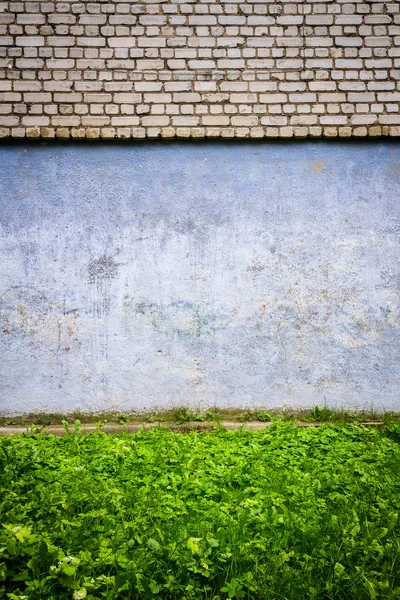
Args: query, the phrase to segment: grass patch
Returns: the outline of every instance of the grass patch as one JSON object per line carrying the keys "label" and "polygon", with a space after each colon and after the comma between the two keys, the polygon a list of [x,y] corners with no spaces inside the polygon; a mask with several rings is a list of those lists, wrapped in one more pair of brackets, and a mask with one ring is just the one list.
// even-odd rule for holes
{"label": "grass patch", "polygon": [[299,429],[280,422],[261,432],[215,430],[210,433],[178,434],[159,428],[132,435],[69,434],[62,438],[39,435],[0,438],[0,598],[39,600],[84,599],[199,599],[222,600],[229,598],[264,600],[330,599],[334,600],[400,598],[400,534],[398,514],[400,506],[400,426],[394,422],[381,429],[362,428],[352,424],[325,425],[320,428]]}
{"label": "grass patch", "polygon": [[22,416],[8,417],[0,417],[0,426],[9,426],[16,425],[29,427],[33,425],[40,427],[52,425],[59,425],[66,421],[72,425],[77,419],[82,423],[94,423],[100,427],[106,424],[151,423],[181,424],[188,422],[214,422],[220,425],[223,421],[234,422],[270,421],[295,422],[318,422],[359,423],[373,421],[400,421],[400,413],[365,410],[350,411],[342,409],[332,409],[325,406],[302,410],[254,408],[242,409],[220,409],[214,406],[205,411],[194,410],[185,406],[181,406],[167,411],[139,412],[133,412],[123,413],[119,412],[85,413],[76,412],[67,416],[59,414],[44,414],[34,413]]}

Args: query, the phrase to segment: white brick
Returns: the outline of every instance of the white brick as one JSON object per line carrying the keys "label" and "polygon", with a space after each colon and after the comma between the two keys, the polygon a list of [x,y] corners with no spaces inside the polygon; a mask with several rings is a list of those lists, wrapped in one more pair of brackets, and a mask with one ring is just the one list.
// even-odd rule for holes
{"label": "white brick", "polygon": [[133,37],[109,37],[108,40],[108,45],[111,47],[122,47],[131,48],[136,46],[137,45],[136,40],[136,38],[132,36]]}
{"label": "white brick", "polygon": [[135,126],[139,125],[140,121],[139,117],[137,116],[132,116],[128,117],[112,117],[111,120],[111,124],[114,126]]}
{"label": "white brick", "polygon": [[17,36],[16,39],[16,45],[19,46],[25,46],[23,47],[30,46],[35,47],[44,45],[44,37],[40,36]]}
{"label": "white brick", "polygon": [[75,43],[75,38],[71,36],[49,36],[46,38],[46,42],[48,46],[53,46],[64,47],[73,46]]}
{"label": "white brick", "polygon": [[398,135],[400,128],[400,7],[393,1],[386,5],[362,0],[286,0],[280,3],[258,0],[228,1],[162,0],[58,1],[0,3],[0,112],[6,121],[1,130],[14,137],[108,138],[121,137],[262,137]]}
{"label": "white brick", "polygon": [[118,104],[122,103],[126,103],[133,104],[141,102],[142,98],[141,94],[131,93],[115,93],[114,96],[114,102],[118,103]]}
{"label": "white brick", "polygon": [[242,126],[249,127],[254,127],[258,125],[258,117],[254,115],[251,115],[247,116],[236,116],[231,118],[231,122],[233,126],[238,127]]}
{"label": "white brick", "polygon": [[31,116],[27,116],[22,118],[22,124],[26,126],[46,126],[50,124],[50,118],[48,117],[43,116],[37,117]]}
{"label": "white brick", "polygon": [[150,127],[156,127],[165,126],[169,125],[170,119],[168,116],[152,116],[150,117],[144,117],[142,118],[142,122],[143,126]]}
{"label": "white brick", "polygon": [[260,94],[260,101],[261,103],[272,104],[277,103],[281,104],[282,103],[286,103],[288,98],[286,94],[278,93],[273,93],[269,94]]}
{"label": "white brick", "polygon": [[51,102],[52,98],[52,97],[51,93],[38,93],[32,92],[34,93],[27,92],[29,93],[24,93],[24,102],[31,103],[46,103]]}

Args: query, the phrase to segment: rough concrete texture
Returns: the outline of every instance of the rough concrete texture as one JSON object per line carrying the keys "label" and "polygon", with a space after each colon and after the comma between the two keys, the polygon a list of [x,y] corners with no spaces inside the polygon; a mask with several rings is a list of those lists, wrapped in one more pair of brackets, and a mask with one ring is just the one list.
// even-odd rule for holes
{"label": "rough concrete texture", "polygon": [[155,410],[181,405],[202,409],[214,404],[219,407],[282,407],[305,408],[326,402],[330,407],[400,409],[399,332],[399,238],[400,146],[393,143],[368,144],[343,142],[281,145],[251,143],[106,145],[100,147],[81,145],[3,146],[0,150],[1,270],[0,277],[1,341],[1,415],[46,412]]}
{"label": "rough concrete texture", "polygon": [[0,137],[28,138],[95,138],[220,137],[257,138],[381,136],[400,136],[400,2],[375,0],[183,0],[9,1],[0,1]]}

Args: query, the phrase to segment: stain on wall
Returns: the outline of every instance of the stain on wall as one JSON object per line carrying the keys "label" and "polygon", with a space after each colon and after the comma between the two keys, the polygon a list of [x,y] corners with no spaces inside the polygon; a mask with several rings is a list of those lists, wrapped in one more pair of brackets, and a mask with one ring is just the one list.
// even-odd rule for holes
{"label": "stain on wall", "polygon": [[152,410],[184,405],[201,409],[215,405],[222,407],[308,407],[325,403],[335,407],[400,409],[399,318],[400,146],[390,142],[372,143],[321,142],[315,143],[269,144],[193,143],[106,145],[3,145],[0,149],[1,272],[0,277],[1,414],[117,410]]}

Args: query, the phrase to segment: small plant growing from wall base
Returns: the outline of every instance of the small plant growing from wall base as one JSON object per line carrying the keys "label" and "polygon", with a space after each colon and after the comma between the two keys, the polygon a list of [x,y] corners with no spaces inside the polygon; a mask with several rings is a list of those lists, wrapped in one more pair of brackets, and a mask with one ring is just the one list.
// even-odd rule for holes
{"label": "small plant growing from wall base", "polygon": [[200,422],[205,420],[205,417],[203,415],[194,412],[185,407],[181,407],[176,410],[174,415],[176,423],[181,424],[185,422],[189,422],[194,421]]}

